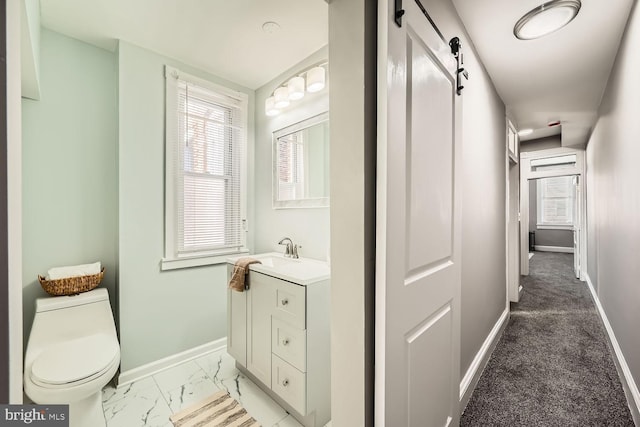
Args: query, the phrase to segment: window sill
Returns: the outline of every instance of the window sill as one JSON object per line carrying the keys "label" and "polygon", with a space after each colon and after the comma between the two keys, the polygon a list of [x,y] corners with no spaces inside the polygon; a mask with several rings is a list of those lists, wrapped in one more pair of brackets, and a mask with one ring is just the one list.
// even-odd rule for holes
{"label": "window sill", "polygon": [[536,228],[542,230],[564,230],[573,231],[575,226],[571,225],[558,225],[542,224],[538,224],[537,223]]}
{"label": "window sill", "polygon": [[184,257],[180,258],[164,258],[161,260],[160,267],[161,271],[166,271],[187,268],[223,264],[227,262],[227,258],[237,255],[248,254],[250,250],[241,250],[217,255]]}

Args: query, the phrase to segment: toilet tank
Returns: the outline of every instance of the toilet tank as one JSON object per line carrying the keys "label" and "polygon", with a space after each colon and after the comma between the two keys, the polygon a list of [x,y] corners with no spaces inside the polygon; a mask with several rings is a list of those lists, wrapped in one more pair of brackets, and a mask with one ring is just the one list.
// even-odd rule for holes
{"label": "toilet tank", "polygon": [[[99,333],[104,333],[117,339],[115,324],[108,296],[107,289],[100,288],[74,296],[68,296],[41,298],[36,301],[36,310],[27,347],[27,359],[31,359],[47,346],[65,340],[77,338]],[[26,365],[31,360],[25,360]]]}
{"label": "toilet tank", "polygon": [[109,299],[107,290],[103,288],[99,288],[91,291],[75,295],[46,298],[40,298],[36,300],[36,313],[78,306],[104,301],[108,301]]}

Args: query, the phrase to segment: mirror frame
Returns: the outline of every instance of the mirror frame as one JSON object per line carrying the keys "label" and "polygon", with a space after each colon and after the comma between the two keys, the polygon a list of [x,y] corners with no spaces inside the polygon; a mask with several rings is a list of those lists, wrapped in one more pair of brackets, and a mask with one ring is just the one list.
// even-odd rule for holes
{"label": "mirror frame", "polygon": [[329,197],[310,198],[295,200],[277,200],[278,188],[278,151],[278,146],[277,142],[279,138],[313,126],[325,122],[329,122],[329,111],[324,112],[278,130],[272,132],[272,197],[273,209],[304,208],[322,208],[329,207]]}

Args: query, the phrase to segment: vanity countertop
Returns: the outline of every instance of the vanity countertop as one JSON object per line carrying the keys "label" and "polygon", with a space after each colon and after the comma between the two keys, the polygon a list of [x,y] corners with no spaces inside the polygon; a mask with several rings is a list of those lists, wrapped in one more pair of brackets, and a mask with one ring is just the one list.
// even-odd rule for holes
{"label": "vanity countertop", "polygon": [[257,259],[262,262],[249,265],[250,270],[254,271],[304,286],[307,286],[330,278],[330,265],[326,262],[302,257],[297,259],[285,257],[283,254],[274,252],[237,256],[227,258],[227,263],[234,264],[239,258],[248,257]]}

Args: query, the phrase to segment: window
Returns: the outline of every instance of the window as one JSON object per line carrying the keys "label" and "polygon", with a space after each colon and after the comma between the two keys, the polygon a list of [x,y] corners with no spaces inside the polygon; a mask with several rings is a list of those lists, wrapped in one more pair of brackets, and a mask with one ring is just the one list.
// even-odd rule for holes
{"label": "window", "polygon": [[165,239],[165,258],[162,264],[162,269],[169,269],[209,264],[221,261],[218,257],[245,251],[245,171],[247,96],[196,78],[167,66],[165,74],[166,80]]}
{"label": "window", "polygon": [[277,140],[278,166],[278,197],[282,200],[294,200],[298,198],[304,198],[305,183],[304,162],[304,145],[305,143],[303,133],[300,132],[287,135]]}
{"label": "window", "polygon": [[539,228],[545,228],[572,229],[573,225],[574,195],[574,187],[573,183],[574,177],[570,176],[546,178],[537,180],[537,224]]}

